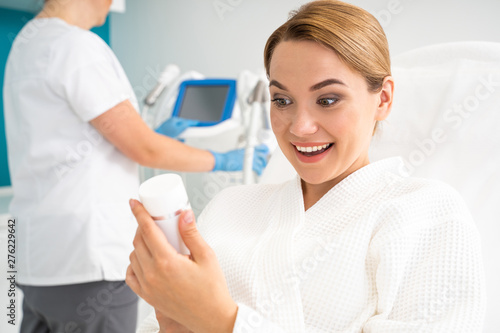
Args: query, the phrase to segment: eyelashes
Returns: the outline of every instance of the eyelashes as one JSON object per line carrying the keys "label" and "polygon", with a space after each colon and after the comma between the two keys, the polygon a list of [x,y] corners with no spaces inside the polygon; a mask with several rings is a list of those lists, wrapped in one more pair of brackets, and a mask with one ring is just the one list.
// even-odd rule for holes
{"label": "eyelashes", "polygon": [[270,101],[278,108],[283,108],[291,104],[292,104],[291,100],[284,98],[276,98]]}
{"label": "eyelashes", "polygon": [[317,103],[318,104],[324,107],[328,107],[333,105],[337,103],[338,102],[338,98],[322,98],[318,100]]}
{"label": "eyelashes", "polygon": [[[334,97],[327,97],[325,98],[321,98],[316,101],[316,104],[320,105],[322,107],[327,108],[332,106],[338,103],[339,99],[340,98]],[[278,108],[285,108],[293,103],[291,100],[287,98],[275,98],[270,101]]]}

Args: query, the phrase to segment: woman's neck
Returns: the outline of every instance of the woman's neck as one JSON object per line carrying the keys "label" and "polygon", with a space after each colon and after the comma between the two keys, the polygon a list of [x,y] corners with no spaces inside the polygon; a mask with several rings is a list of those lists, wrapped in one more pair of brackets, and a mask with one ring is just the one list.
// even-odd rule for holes
{"label": "woman's neck", "polygon": [[302,190],[304,203],[305,212],[310,208],[317,202],[332,188],[341,181],[332,182],[328,182],[320,184],[308,184],[301,179]]}
{"label": "woman's neck", "polygon": [[348,176],[354,172],[369,164],[368,156],[365,158],[359,159],[346,170],[341,174],[334,178],[326,181],[319,184],[312,184],[308,183],[301,179],[301,184],[303,196],[305,212],[310,208],[335,186]]}

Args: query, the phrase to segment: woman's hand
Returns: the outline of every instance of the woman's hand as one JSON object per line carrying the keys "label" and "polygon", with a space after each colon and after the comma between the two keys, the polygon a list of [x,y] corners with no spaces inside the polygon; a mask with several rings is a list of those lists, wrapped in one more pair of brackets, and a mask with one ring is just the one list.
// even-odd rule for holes
{"label": "woman's hand", "polygon": [[160,328],[159,333],[192,333],[192,331],[191,331],[182,325],[167,317],[162,314],[162,313],[155,309],[156,318],[159,324]]}
{"label": "woman's hand", "polygon": [[215,254],[198,232],[192,211],[184,211],[179,218],[179,230],[182,238],[191,253],[190,257],[179,254],[168,242],[165,236],[144,208],[141,203],[135,200],[131,200],[130,205],[139,225],[134,240],[134,250],[130,256],[130,264],[127,270],[126,281],[133,291],[150,304],[162,314],[196,333],[213,332],[232,332],[237,312],[237,306],[230,296],[223,273],[219,265]]}

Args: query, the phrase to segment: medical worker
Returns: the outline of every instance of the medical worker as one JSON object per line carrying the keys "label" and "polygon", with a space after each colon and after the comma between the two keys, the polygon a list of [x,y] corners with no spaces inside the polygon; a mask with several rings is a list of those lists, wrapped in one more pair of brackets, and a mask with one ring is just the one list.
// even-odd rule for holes
{"label": "medical worker", "polygon": [[[10,212],[16,219],[17,281],[24,293],[22,332],[134,332],[137,310],[137,297],[124,282],[136,226],[128,206],[128,199],[138,192],[138,163],[149,167],[181,171],[242,170],[243,150],[221,154],[192,148],[148,128],[137,112],[137,102],[123,69],[109,47],[89,29],[104,24],[112,0],[48,0],[40,13],[23,28],[13,44],[6,68],[4,92],[6,125],[10,170],[14,194]],[[260,173],[265,164],[265,152],[260,150],[255,153],[254,170]],[[177,122],[160,127],[159,132],[173,133],[171,127],[179,132],[186,126]]]}
{"label": "medical worker", "polygon": [[[281,149],[298,174],[297,178],[282,184],[227,188],[213,199],[200,216],[198,230],[191,211],[184,212],[179,223],[181,234],[191,253],[191,258],[177,255],[139,202],[132,200],[131,206],[139,225],[126,281],[138,294],[155,307],[162,332],[270,332],[274,333],[331,332],[397,333],[436,332],[481,333],[485,309],[485,285],[478,231],[463,200],[454,189],[438,181],[407,177],[400,157],[370,163],[368,153],[370,142],[377,122],[384,120],[391,111],[394,88],[386,37],[378,21],[366,11],[343,2],[326,0],[307,3],[269,37],[265,50],[265,65],[270,81],[272,127]],[[158,332],[153,325],[140,332]]]}

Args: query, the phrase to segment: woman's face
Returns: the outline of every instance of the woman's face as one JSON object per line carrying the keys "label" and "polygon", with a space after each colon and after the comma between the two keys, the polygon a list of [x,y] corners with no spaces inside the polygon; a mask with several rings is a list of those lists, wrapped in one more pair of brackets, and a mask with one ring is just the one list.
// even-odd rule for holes
{"label": "woman's face", "polygon": [[274,51],[270,65],[270,72],[271,118],[272,126],[280,147],[303,181],[303,185],[307,188],[318,186],[325,188],[324,193],[351,173],[368,164],[368,150],[376,121],[385,119],[389,111],[392,98],[392,79],[388,77],[390,93],[384,89],[377,93],[370,93],[365,79],[342,62],[333,50],[311,41],[288,41],[279,43]]}

